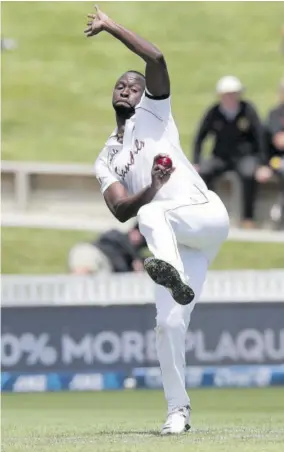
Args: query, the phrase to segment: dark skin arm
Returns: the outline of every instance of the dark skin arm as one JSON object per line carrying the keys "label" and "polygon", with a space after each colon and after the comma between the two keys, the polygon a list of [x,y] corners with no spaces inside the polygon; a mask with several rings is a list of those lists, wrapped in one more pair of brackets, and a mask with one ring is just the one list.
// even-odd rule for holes
{"label": "dark skin arm", "polygon": [[153,97],[167,97],[170,93],[170,81],[165,60],[163,54],[152,44],[143,38],[113,21],[105,14],[96,7],[96,14],[88,14],[88,16],[91,20],[87,23],[88,27],[85,31],[86,37],[91,37],[98,34],[102,31],[105,31],[123,43],[126,47],[145,61],[146,65],[146,86]]}
{"label": "dark skin arm", "polygon": [[164,154],[160,154],[155,157],[151,173],[152,181],[150,185],[138,193],[131,196],[120,182],[113,183],[104,193],[104,199],[109,209],[116,218],[121,222],[125,222],[131,218],[136,216],[140,208],[144,205],[152,201],[152,200],[160,189],[169,179],[175,168],[166,169],[162,166],[155,163],[156,159],[162,156],[166,156]]}

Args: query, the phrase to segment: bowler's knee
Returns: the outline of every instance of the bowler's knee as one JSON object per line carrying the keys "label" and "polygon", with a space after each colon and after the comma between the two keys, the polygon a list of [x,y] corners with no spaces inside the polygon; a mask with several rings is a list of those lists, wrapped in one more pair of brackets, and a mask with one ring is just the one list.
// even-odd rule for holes
{"label": "bowler's knee", "polygon": [[182,315],[171,315],[167,317],[157,317],[156,327],[157,331],[157,333],[164,334],[172,334],[176,332],[177,331],[181,331],[185,330],[185,324],[184,319]]}

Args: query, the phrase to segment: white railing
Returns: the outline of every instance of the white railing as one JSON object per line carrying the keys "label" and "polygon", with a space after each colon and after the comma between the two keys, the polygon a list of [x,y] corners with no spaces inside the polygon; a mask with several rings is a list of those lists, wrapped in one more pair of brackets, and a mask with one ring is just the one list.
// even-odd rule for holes
{"label": "white railing", "polygon": [[[90,277],[77,277],[66,275],[32,276],[2,275],[1,294],[2,306],[51,305],[61,305],[92,304],[104,305],[113,304],[142,304],[154,302],[154,285],[146,274],[131,274]],[[269,301],[284,302],[284,270],[250,271],[210,271],[201,296],[201,302],[244,302]]]}
{"label": "white railing", "polygon": [[[2,187],[2,206],[1,225],[7,227],[34,227],[39,228],[94,231],[99,232],[103,231],[113,224],[123,230],[129,226],[119,224],[110,214],[100,194],[99,185],[94,176],[92,165],[81,164],[5,161],[1,161]],[[235,173],[229,172],[223,176],[223,181],[227,180],[231,184],[230,197],[227,190],[226,185],[219,187],[221,197],[229,209],[232,224],[238,224],[240,217],[239,207],[240,185]],[[264,242],[284,243],[284,231],[258,230],[249,231],[230,228],[229,240]],[[269,218],[269,212],[278,190],[270,192],[269,185],[266,184],[267,195],[257,203],[258,210],[257,218],[265,225]],[[35,175],[37,183],[32,182]],[[45,182],[41,185],[40,180]],[[77,189],[80,184],[80,190]]]}

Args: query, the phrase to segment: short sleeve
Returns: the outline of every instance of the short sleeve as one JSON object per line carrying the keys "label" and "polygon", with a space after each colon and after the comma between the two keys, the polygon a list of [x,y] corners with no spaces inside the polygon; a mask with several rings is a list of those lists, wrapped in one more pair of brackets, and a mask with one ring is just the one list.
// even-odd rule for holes
{"label": "short sleeve", "polygon": [[171,118],[171,96],[165,96],[155,97],[151,95],[147,89],[146,89],[144,93],[138,106],[141,109],[153,114],[155,116],[161,121],[166,122]]}
{"label": "short sleeve", "polygon": [[94,169],[95,175],[100,185],[100,188],[102,195],[108,187],[114,183],[119,181],[112,172],[109,168],[106,161],[99,157],[95,163]]}

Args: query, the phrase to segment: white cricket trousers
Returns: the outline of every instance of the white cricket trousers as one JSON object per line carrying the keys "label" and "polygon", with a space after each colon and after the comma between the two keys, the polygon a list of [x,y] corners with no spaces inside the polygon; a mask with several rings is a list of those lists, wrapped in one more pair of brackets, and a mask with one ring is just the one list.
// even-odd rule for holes
{"label": "white cricket trousers", "polygon": [[168,262],[176,268],[194,291],[196,297],[189,305],[183,306],[176,303],[172,298],[169,291],[162,286],[156,285],[156,307],[157,311],[156,324],[156,339],[157,353],[161,369],[164,390],[169,412],[175,408],[190,404],[190,400],[185,387],[185,348],[186,334],[194,307],[200,296],[208,268],[216,256],[222,244],[227,238],[229,230],[229,219],[227,211],[221,200],[214,192],[208,191],[205,195],[201,194],[182,201],[154,201],[141,207],[138,214],[139,229],[146,240],[149,250],[155,257]]}

